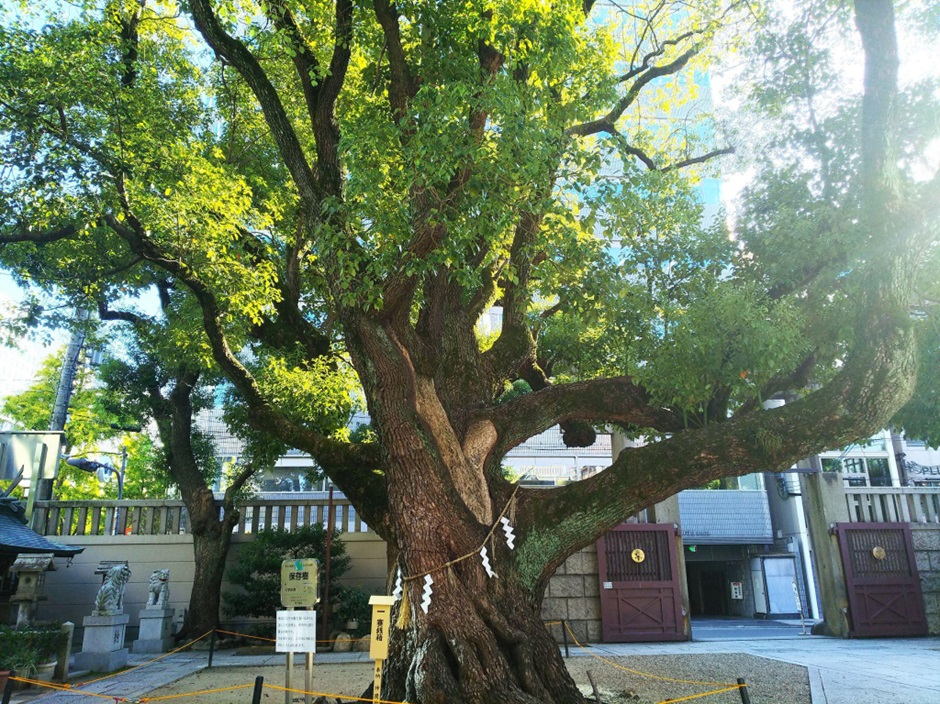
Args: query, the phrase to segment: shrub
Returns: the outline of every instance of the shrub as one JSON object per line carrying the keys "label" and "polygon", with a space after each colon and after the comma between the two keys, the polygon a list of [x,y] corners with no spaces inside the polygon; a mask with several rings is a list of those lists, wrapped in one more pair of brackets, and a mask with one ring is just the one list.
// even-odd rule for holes
{"label": "shrub", "polygon": [[[237,554],[237,562],[227,573],[229,582],[240,587],[243,591],[223,594],[224,612],[229,616],[273,618],[280,607],[280,574],[282,560],[318,558],[322,567],[325,561],[326,531],[321,525],[302,526],[294,531],[270,530],[259,531],[251,542],[243,544]],[[350,559],[346,552],[345,546],[338,533],[334,533],[331,548],[330,571],[330,584],[331,602],[335,602],[335,580],[348,570]]]}
{"label": "shrub", "polygon": [[337,608],[333,617],[332,622],[336,628],[345,629],[345,624],[349,621],[358,621],[358,628],[352,630],[351,635],[358,637],[369,633],[371,629],[372,607],[369,603],[370,594],[358,587],[352,587],[340,585],[337,591]]}

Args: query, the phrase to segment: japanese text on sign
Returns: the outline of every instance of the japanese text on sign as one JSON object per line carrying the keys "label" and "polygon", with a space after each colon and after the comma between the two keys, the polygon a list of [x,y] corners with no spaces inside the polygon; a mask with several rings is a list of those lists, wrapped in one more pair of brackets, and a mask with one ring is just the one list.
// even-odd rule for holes
{"label": "japanese text on sign", "polygon": [[276,652],[316,652],[316,611],[277,611],[276,630]]}
{"label": "japanese text on sign", "polygon": [[292,560],[283,560],[281,568],[281,604],[286,607],[312,607],[318,602],[318,576],[319,562],[315,559],[294,559]]}
{"label": "japanese text on sign", "polygon": [[391,607],[394,602],[394,597],[372,596],[369,601],[373,608],[370,648],[370,657],[374,659],[385,659],[388,655],[389,627],[391,611]]}

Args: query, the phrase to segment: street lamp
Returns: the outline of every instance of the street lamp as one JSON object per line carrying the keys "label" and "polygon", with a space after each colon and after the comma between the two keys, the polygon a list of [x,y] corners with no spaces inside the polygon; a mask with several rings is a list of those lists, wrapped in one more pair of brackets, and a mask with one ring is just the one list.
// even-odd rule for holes
{"label": "street lamp", "polygon": [[[110,465],[80,457],[68,458],[65,460],[67,464],[83,471],[97,474],[99,481],[103,482],[108,480],[112,474],[116,475],[118,482],[118,493],[117,500],[121,501],[123,498],[124,480],[127,461],[127,452],[126,448],[122,448],[122,460],[120,470],[116,469]],[[114,526],[112,528],[112,534],[115,534],[119,523],[120,505],[115,510]]]}

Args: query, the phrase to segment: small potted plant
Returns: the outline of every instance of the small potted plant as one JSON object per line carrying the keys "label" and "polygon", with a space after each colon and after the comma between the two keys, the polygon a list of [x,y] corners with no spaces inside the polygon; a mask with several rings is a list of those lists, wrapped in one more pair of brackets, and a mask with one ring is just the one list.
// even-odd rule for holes
{"label": "small potted plant", "polygon": [[5,671],[9,672],[5,680],[11,675],[44,681],[51,681],[56,663],[56,657],[62,634],[57,626],[50,627],[19,629],[0,627],[0,672]]}

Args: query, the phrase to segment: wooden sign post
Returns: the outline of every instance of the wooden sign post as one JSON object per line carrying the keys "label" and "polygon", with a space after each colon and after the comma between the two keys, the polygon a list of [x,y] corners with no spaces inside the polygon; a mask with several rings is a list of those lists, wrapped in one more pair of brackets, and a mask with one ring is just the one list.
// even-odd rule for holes
{"label": "wooden sign post", "polygon": [[[290,559],[282,561],[280,593],[282,604],[288,611],[278,613],[278,645],[277,652],[286,652],[286,666],[285,689],[290,690],[293,684],[293,655],[295,651],[305,652],[305,704],[311,704],[313,654],[316,650],[315,611],[304,612],[304,616],[280,616],[292,612],[297,606],[312,610],[318,601],[318,587],[319,561],[315,559]],[[292,692],[285,691],[285,704],[292,704]],[[288,631],[293,639],[299,637],[300,641],[288,643]],[[303,631],[303,635],[295,634],[294,629],[299,628]],[[282,628],[287,629],[282,640]]]}
{"label": "wooden sign post", "polygon": [[373,694],[373,702],[380,702],[384,660],[388,657],[388,644],[391,633],[391,607],[395,602],[395,598],[390,596],[376,596],[370,597],[369,604],[373,606],[372,622],[370,644],[370,657],[375,660]]}

